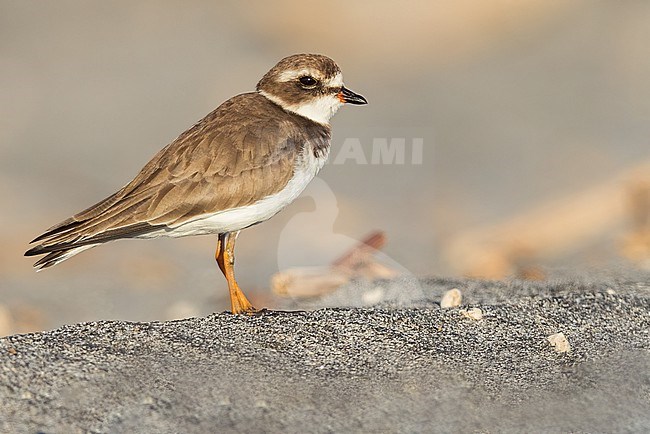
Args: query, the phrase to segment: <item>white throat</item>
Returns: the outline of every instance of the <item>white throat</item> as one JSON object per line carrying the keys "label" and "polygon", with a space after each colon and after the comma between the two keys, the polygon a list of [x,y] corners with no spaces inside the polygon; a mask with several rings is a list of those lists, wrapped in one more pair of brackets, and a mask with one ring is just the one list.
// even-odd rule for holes
{"label": "white throat", "polygon": [[331,118],[343,104],[339,99],[336,94],[319,97],[305,103],[288,105],[279,98],[260,90],[259,92],[266,98],[279,105],[286,110],[292,112],[316,122],[324,125],[328,125]]}

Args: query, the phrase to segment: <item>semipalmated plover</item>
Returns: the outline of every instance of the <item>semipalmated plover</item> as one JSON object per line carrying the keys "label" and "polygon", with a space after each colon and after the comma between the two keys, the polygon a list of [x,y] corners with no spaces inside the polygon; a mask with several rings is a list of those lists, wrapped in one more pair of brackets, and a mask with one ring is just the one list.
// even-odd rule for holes
{"label": "semipalmated plover", "polygon": [[131,182],[114,194],[87,209],[52,227],[31,242],[38,244],[26,252],[26,256],[46,254],[33,265],[38,269],[50,267],[88,249],[116,239],[135,238],[179,237],[193,235],[218,234],[215,258],[228,283],[232,313],[252,313],[256,311],[239,287],[234,276],[234,247],[240,230],[269,219],[294,200],[324,165],[330,150],[330,119],[343,104],[367,104],[366,99],[344,87],[340,67],[328,57],[312,54],[299,54],[284,58],[261,78],[255,92],[241,94],[226,101],[156,154]]}

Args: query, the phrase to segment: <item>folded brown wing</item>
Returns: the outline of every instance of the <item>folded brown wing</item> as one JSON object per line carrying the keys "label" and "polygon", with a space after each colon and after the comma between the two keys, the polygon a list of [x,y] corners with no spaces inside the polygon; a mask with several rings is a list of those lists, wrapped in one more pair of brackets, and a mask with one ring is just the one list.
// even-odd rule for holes
{"label": "folded brown wing", "polygon": [[139,235],[165,227],[172,228],[198,216],[223,210],[252,204],[265,197],[278,192],[286,185],[293,173],[294,162],[308,141],[321,145],[329,139],[329,129],[296,116],[287,116],[286,112],[257,93],[248,93],[232,98],[207,116],[158,153],[129,184],[111,196],[51,228],[33,241],[41,244],[27,253],[37,254]]}

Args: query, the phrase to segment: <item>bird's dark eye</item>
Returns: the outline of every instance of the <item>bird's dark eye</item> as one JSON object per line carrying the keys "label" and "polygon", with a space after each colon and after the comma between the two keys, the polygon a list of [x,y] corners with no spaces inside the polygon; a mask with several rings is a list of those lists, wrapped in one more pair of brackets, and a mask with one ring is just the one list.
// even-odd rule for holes
{"label": "bird's dark eye", "polygon": [[304,76],[299,79],[299,80],[301,84],[308,87],[312,87],[316,85],[317,84],[317,80],[310,76]]}

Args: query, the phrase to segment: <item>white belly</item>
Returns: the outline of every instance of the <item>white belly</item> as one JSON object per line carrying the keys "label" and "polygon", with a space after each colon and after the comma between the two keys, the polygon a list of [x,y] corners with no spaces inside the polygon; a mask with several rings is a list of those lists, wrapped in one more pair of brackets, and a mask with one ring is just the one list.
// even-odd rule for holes
{"label": "white belly", "polygon": [[303,154],[294,169],[294,174],[282,191],[267,197],[251,205],[225,210],[214,214],[201,216],[193,220],[171,229],[167,229],[165,234],[155,232],[147,235],[154,236],[164,235],[174,237],[222,233],[236,231],[266,220],[272,217],[297,198],[323,166],[328,157],[329,149],[320,157],[315,157],[310,146],[305,146]]}

